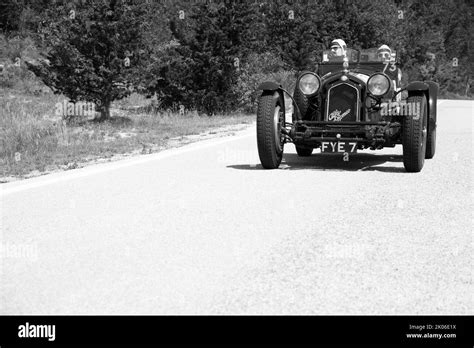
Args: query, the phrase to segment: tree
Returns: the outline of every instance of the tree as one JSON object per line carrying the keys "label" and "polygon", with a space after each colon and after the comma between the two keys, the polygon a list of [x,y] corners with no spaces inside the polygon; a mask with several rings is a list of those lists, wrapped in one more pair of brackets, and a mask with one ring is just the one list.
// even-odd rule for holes
{"label": "tree", "polygon": [[6,33],[7,32],[17,30],[19,29],[20,16],[22,11],[22,1],[18,0],[2,0],[0,3],[0,30]]}
{"label": "tree", "polygon": [[41,37],[39,44],[46,50],[41,60],[36,62],[27,62],[28,68],[56,93],[63,93],[73,101],[85,101],[95,103],[101,115],[95,119],[102,121],[109,118],[111,102],[128,96],[138,84],[140,68],[144,61],[143,56],[147,55],[146,45],[142,34],[144,31],[146,8],[143,4],[128,3],[124,1],[107,0],[99,2],[80,1],[75,4],[59,5],[46,11],[40,31]]}
{"label": "tree", "polygon": [[193,8],[189,17],[175,19],[172,24],[173,34],[179,44],[174,51],[178,54],[170,63],[166,73],[175,77],[180,84],[174,88],[180,91],[178,98],[186,107],[204,111],[209,114],[230,111],[235,107],[238,97],[232,88],[236,83],[240,64],[250,51],[252,19],[254,15],[251,4],[240,2],[208,2],[210,3],[200,2]]}
{"label": "tree", "polygon": [[[432,80],[439,83],[441,93],[450,92],[465,94],[469,91],[469,78],[473,73],[472,53],[469,46],[472,41],[472,32],[469,27],[472,22],[472,1],[438,0],[427,1],[403,0],[398,6],[405,11],[404,30],[404,47],[402,64],[404,69],[410,76],[410,80]],[[453,59],[457,60],[458,65],[454,66]]]}
{"label": "tree", "polygon": [[294,69],[300,72],[304,70],[313,70],[323,48],[323,42],[330,40],[326,29],[328,24],[331,20],[331,16],[327,16],[327,4],[319,2],[309,3],[305,1],[275,2],[265,2],[260,8],[261,17],[264,24],[266,48],[271,54],[279,56],[286,63],[286,69]]}
{"label": "tree", "polygon": [[[179,15],[180,9],[186,9],[185,19],[190,15],[190,9],[182,0],[172,2],[168,2],[163,4],[159,2],[150,2],[148,10],[149,14],[145,20],[147,24],[144,30],[143,35],[148,47],[148,55],[143,58],[144,63],[141,68],[140,74],[139,89],[148,96],[156,95],[159,100],[161,106],[168,107],[175,105],[181,101],[183,92],[181,81],[187,77],[182,74],[186,63],[186,58],[181,56],[176,49],[180,44],[172,35],[174,28],[174,21]],[[192,34],[188,27],[188,35]]]}

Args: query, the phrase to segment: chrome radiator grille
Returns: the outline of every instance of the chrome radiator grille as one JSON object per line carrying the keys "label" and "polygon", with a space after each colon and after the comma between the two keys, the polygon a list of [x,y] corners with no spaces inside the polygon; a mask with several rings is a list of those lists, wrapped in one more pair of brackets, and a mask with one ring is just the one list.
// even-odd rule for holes
{"label": "chrome radiator grille", "polygon": [[355,87],[347,83],[340,83],[329,88],[326,106],[325,120],[335,122],[360,121],[359,116],[359,90]]}

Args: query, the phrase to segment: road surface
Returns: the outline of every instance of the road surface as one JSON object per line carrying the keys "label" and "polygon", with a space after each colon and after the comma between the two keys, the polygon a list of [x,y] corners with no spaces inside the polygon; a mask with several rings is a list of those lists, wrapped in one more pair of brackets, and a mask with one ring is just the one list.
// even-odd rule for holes
{"label": "road surface", "polygon": [[406,173],[403,168],[401,146],[380,151],[363,151],[344,162],[341,157],[323,157],[318,150],[309,158],[298,158],[293,145],[287,145],[283,164],[279,170],[263,170],[259,165],[254,127],[235,136],[201,142],[151,155],[0,185],[1,233],[0,314],[276,314],[464,314],[473,312],[472,258],[473,252],[473,101],[439,101],[437,152],[434,159],[426,161],[422,173]]}

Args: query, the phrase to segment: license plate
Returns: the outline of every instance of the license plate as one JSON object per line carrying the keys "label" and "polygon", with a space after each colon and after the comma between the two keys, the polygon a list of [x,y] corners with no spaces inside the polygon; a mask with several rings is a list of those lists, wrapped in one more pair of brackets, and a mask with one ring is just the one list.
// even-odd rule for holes
{"label": "license plate", "polygon": [[357,151],[357,142],[347,142],[341,141],[343,142],[322,142],[321,145],[321,152],[326,153],[356,153]]}

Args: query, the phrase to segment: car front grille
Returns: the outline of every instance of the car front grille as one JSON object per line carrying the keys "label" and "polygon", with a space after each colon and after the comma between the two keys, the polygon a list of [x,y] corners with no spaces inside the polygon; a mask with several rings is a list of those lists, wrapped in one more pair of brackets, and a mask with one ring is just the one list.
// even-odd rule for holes
{"label": "car front grille", "polygon": [[359,121],[359,90],[350,84],[346,83],[339,83],[329,88],[326,106],[325,120],[335,122],[350,122]]}

